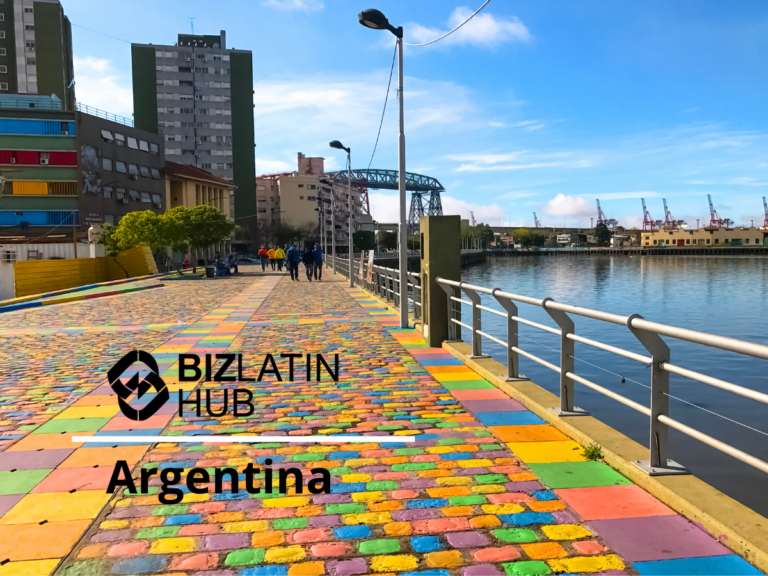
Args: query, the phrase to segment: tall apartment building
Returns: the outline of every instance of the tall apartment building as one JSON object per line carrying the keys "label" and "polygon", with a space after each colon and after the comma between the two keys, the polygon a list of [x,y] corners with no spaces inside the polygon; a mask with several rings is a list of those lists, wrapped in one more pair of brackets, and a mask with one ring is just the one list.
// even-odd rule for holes
{"label": "tall apartment building", "polygon": [[3,0],[0,4],[0,94],[11,94],[55,96],[62,101],[64,110],[74,109],[73,61],[70,23],[58,0]]}
{"label": "tall apartment building", "polygon": [[179,34],[175,46],[132,44],[134,118],[136,127],[163,135],[165,142],[165,155],[169,161],[196,166],[235,184],[235,215],[241,226],[256,222],[256,210],[252,52],[243,50],[227,49],[225,32],[221,31],[220,36]]}

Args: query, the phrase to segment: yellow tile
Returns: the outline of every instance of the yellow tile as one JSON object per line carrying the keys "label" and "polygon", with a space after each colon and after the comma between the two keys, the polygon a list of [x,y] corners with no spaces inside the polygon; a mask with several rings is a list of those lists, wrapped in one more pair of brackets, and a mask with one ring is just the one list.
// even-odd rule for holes
{"label": "yellow tile", "polygon": [[342,519],[345,525],[374,524],[384,524],[392,521],[391,515],[387,512],[369,512],[371,513],[349,514],[343,515]]}
{"label": "yellow tile", "polygon": [[112,495],[99,490],[76,492],[29,494],[25,496],[8,512],[0,520],[0,525],[15,524],[28,524],[41,522],[45,520],[49,522],[90,519],[95,518]]}
{"label": "yellow tile", "polygon": [[283,498],[267,499],[263,500],[263,508],[293,508],[301,506],[306,506],[309,502],[309,498],[305,497],[289,497]]}
{"label": "yellow tile", "polygon": [[352,493],[352,498],[354,502],[379,502],[385,500],[384,495],[379,491],[373,491],[371,492],[366,492]]}
{"label": "yellow tile", "polygon": [[70,407],[59,413],[54,419],[66,419],[97,418],[110,417],[114,416],[120,412],[120,409],[118,405],[106,405],[102,406],[92,406]]}
{"label": "yellow tile", "polygon": [[342,481],[345,483],[349,483],[370,482],[371,480],[371,474],[360,474],[346,474],[342,475]]}
{"label": "yellow tile", "polygon": [[386,556],[374,556],[371,561],[371,569],[375,572],[400,572],[408,570],[416,570],[420,561],[415,556],[409,555],[388,555]]}
{"label": "yellow tile", "polygon": [[257,520],[253,521],[233,522],[222,524],[221,527],[224,533],[260,532],[268,530],[269,524],[268,520]]}
{"label": "yellow tile", "polygon": [[287,547],[281,547],[269,548],[265,554],[264,561],[268,563],[291,563],[299,561],[306,557],[306,553],[303,547],[299,546],[291,546]]}
{"label": "yellow tile", "polygon": [[504,485],[492,484],[490,485],[480,485],[471,487],[471,491],[476,494],[483,494],[502,493],[507,491]]}
{"label": "yellow tile", "polygon": [[190,552],[195,550],[195,538],[191,537],[182,537],[178,538],[163,538],[152,542],[152,543],[149,553],[156,554]]}
{"label": "yellow tile", "polygon": [[457,550],[447,551],[434,552],[426,554],[425,558],[427,566],[433,568],[455,568],[460,566],[463,564],[463,560],[461,552]]}
{"label": "yellow tile", "polygon": [[0,576],[47,576],[51,574],[61,559],[40,560],[13,562],[9,562],[0,566]]}
{"label": "yellow tile", "polygon": [[484,378],[471,371],[464,373],[440,373],[432,374],[433,378],[434,378],[440,382],[453,381],[469,381],[484,380]]}
{"label": "yellow tile", "polygon": [[529,442],[507,443],[507,445],[524,463],[546,463],[563,462],[586,461],[586,458],[582,455],[583,449],[579,444],[573,441],[556,441],[554,442]]}
{"label": "yellow tile", "polygon": [[542,530],[550,540],[573,540],[593,536],[590,532],[581,526],[564,524],[565,525],[559,525],[543,526]]}
{"label": "yellow tile", "polygon": [[519,504],[509,503],[503,504],[486,504],[481,506],[482,510],[487,514],[491,515],[504,514],[514,514],[522,512],[526,509]]}
{"label": "yellow tile", "polygon": [[546,561],[553,571],[557,572],[578,573],[600,572],[610,570],[622,570],[626,567],[621,559],[615,555],[567,558]]}

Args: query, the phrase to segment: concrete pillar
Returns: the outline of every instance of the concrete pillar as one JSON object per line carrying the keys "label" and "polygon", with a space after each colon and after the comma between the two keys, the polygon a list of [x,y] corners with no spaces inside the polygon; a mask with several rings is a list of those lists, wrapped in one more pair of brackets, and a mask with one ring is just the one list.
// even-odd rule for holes
{"label": "concrete pillar", "polygon": [[457,281],[461,281],[461,251],[460,216],[455,216],[428,216],[420,218],[421,248],[421,270],[423,335],[428,344],[433,347],[440,347],[443,341],[448,340],[448,305],[447,294],[436,282],[437,277]]}

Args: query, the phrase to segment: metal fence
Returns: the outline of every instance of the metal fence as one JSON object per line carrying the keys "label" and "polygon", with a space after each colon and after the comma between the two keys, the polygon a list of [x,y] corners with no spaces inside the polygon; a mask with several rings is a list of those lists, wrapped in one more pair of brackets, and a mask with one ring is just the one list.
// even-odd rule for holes
{"label": "metal fence", "polygon": [[[371,282],[367,282],[367,263],[363,268],[363,276],[361,280],[358,267],[354,271],[356,284],[388,302],[392,303],[395,308],[400,308],[400,275],[399,270],[380,266],[373,265]],[[413,313],[415,318],[420,319],[422,315],[422,294],[420,273],[408,272],[407,294],[409,311]],[[326,262],[329,267],[334,268],[336,272],[349,279],[349,260],[345,258],[328,256]]]}
{"label": "metal fence", "polygon": [[[768,359],[768,346],[704,333],[644,320],[639,314],[625,316],[559,303],[550,298],[539,299],[444,279],[436,279],[448,296],[449,340],[460,341],[462,326],[471,332],[472,358],[488,357],[482,353],[484,338],[507,349],[508,381],[522,380],[519,371],[519,357],[523,356],[559,374],[560,378],[560,408],[552,410],[562,416],[580,416],[588,413],[574,406],[576,382],[650,417],[649,461],[634,463],[649,475],[688,474],[688,470],[668,458],[670,427],[768,474],[768,463],[669,417],[669,377],[671,373],[768,405],[768,395],[670,363],[670,350],[661,335],[704,346],[762,359]],[[577,342],[651,366],[651,394],[650,407],[639,404],[575,373],[575,346]],[[572,315],[627,327],[648,353],[640,354],[576,335]],[[518,330],[520,323],[561,337],[559,366],[542,359],[519,347]],[[507,340],[502,340],[482,331],[482,312],[506,318]],[[518,308],[519,303],[542,308],[558,327],[551,327],[521,318]],[[481,305],[480,293],[492,296],[504,311]],[[461,321],[461,305],[471,307],[471,325]]]}
{"label": "metal fence", "polygon": [[101,118],[127,126],[134,127],[134,120],[108,112],[76,102],[76,109],[81,112]]}

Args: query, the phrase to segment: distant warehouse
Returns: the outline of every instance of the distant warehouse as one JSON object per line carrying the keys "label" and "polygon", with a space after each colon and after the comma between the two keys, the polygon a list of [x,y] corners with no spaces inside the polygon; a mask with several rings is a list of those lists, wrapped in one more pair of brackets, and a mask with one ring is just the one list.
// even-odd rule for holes
{"label": "distant warehouse", "polygon": [[756,246],[761,245],[768,246],[768,229],[751,227],[721,228],[704,227],[697,230],[686,229],[646,231],[642,231],[642,246],[654,248],[667,247],[684,248],[709,247],[729,247]]}

